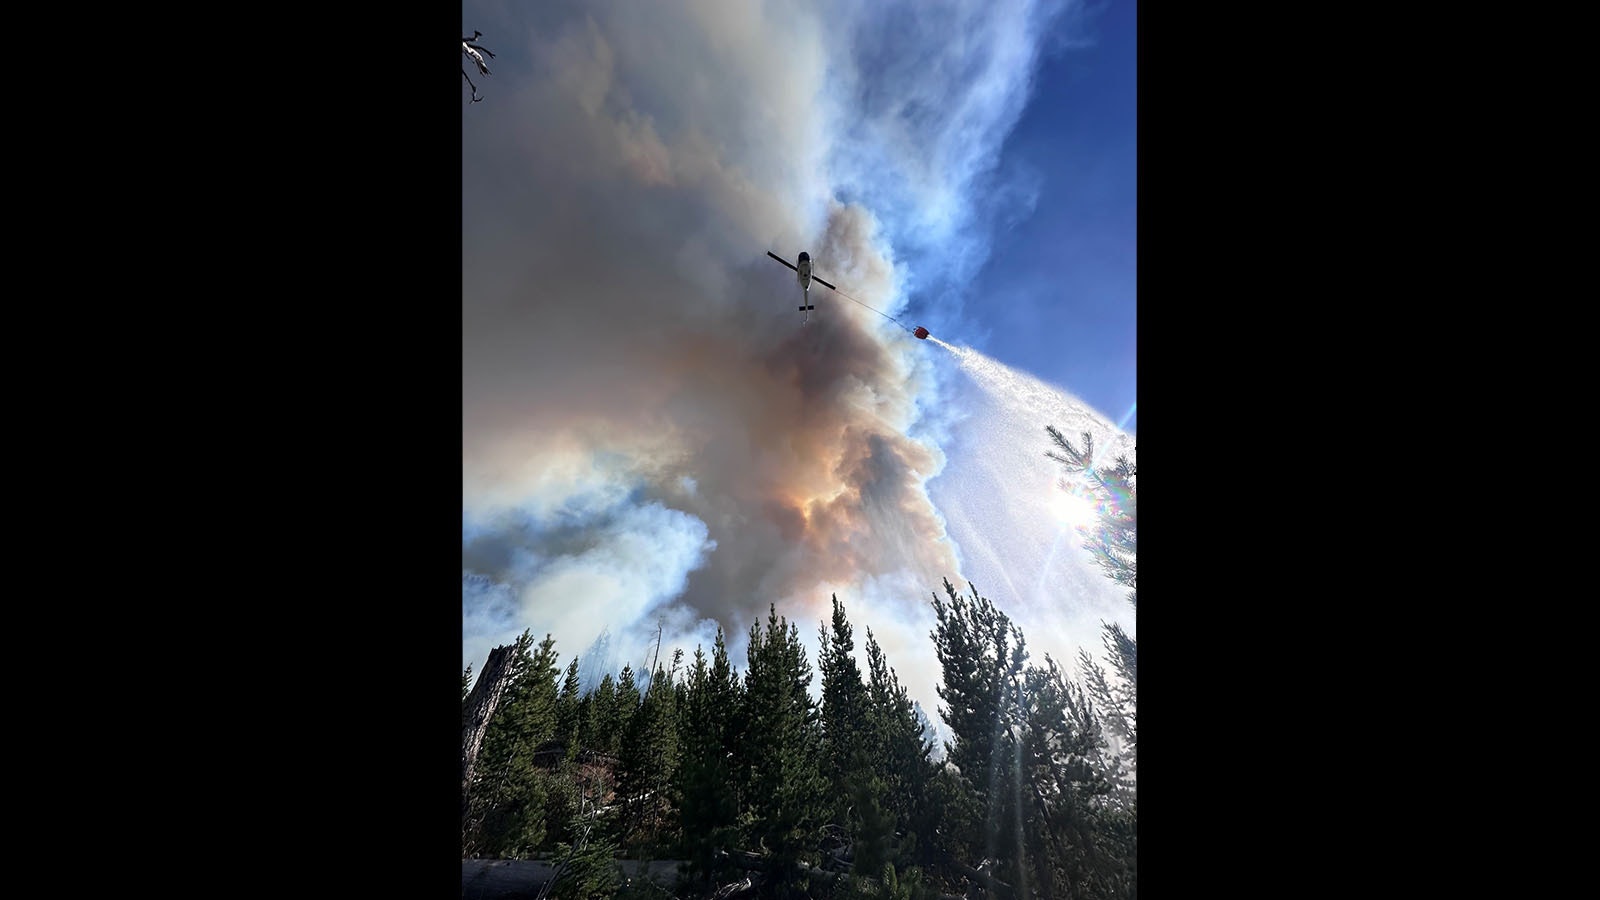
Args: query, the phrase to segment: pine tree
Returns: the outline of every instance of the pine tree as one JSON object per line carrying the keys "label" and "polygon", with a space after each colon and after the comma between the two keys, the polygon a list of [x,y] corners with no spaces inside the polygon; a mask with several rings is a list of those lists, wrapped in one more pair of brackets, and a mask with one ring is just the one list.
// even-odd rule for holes
{"label": "pine tree", "polygon": [[685,694],[679,706],[679,741],[682,757],[674,789],[688,877],[709,881],[715,849],[709,838],[712,815],[708,801],[718,775],[715,765],[720,756],[720,743],[707,733],[706,720],[710,716],[707,660],[703,649],[697,646],[684,680]]}
{"label": "pine tree", "polygon": [[1131,896],[1132,866],[1111,814],[1103,813],[1097,801],[1113,790],[1096,766],[1103,742],[1098,723],[1081,688],[1066,679],[1053,659],[1046,656],[1046,667],[1029,666],[1021,695],[1021,743],[1017,754],[1021,776],[1021,816],[1024,836],[1023,857],[1017,866],[1019,881],[1041,896],[1105,898]]}
{"label": "pine tree", "polygon": [[837,596],[832,595],[832,629],[825,623],[819,627],[819,667],[822,678],[822,704],[821,711],[824,769],[829,773],[835,805],[831,820],[843,826],[851,836],[857,832],[850,810],[863,802],[857,794],[864,790],[873,795],[866,784],[873,777],[868,752],[878,749],[869,743],[873,737],[867,714],[866,689],[853,654],[854,645],[852,630]]}
{"label": "pine tree", "polygon": [[675,792],[684,851],[689,875],[707,886],[718,869],[718,852],[732,848],[738,838],[739,804],[738,785],[732,759],[738,744],[742,689],[738,674],[729,661],[723,632],[719,627],[710,664],[699,646],[685,679],[685,697],[679,719],[679,737],[682,754]]}
{"label": "pine tree", "polygon": [[778,616],[771,605],[764,634],[758,622],[751,627],[745,681],[746,738],[742,743],[742,761],[748,780],[745,828],[750,844],[765,849],[770,862],[769,883],[779,895],[798,889],[798,863],[806,857],[826,816],[826,783],[817,766],[821,741],[818,712],[809,692],[812,672],[796,627]]}
{"label": "pine tree", "polygon": [[677,727],[676,691],[668,672],[658,668],[651,680],[640,707],[630,721],[620,751],[620,767],[617,792],[624,840],[652,856],[671,835],[664,832],[672,820],[671,786],[676,778],[679,758]]}
{"label": "pine tree", "polygon": [[870,754],[874,762],[876,776],[883,786],[881,795],[889,822],[906,832],[907,838],[896,846],[894,855],[899,863],[907,864],[915,860],[918,846],[928,846],[928,789],[933,770],[930,758],[933,747],[924,736],[928,723],[891,666],[869,628],[865,645],[869,675],[867,690],[869,713]]}
{"label": "pine tree", "polygon": [[[1135,707],[1132,683],[1113,680],[1086,650],[1079,650],[1078,666],[1084,680],[1084,690],[1092,706],[1097,723],[1111,739],[1103,743],[1097,767],[1113,787],[1105,800],[1128,812],[1134,808],[1136,794],[1135,779],[1137,756],[1137,723],[1132,714]],[[1110,630],[1104,635],[1109,652],[1116,655]]]}
{"label": "pine tree", "polygon": [[566,744],[566,759],[574,759],[579,749],[579,734],[581,719],[581,699],[579,695],[579,660],[575,656],[567,667],[557,704],[557,720],[556,739]]}
{"label": "pine tree", "polygon": [[592,691],[581,694],[577,702],[575,716],[575,735],[573,752],[568,754],[570,759],[576,759],[584,752],[593,749],[592,728],[592,714],[593,698],[596,692]]}
{"label": "pine tree", "polygon": [[1079,451],[1052,425],[1045,428],[1060,452],[1047,452],[1048,457],[1061,463],[1071,479],[1093,494],[1099,507],[1098,525],[1086,546],[1094,555],[1108,577],[1130,588],[1130,603],[1136,604],[1137,536],[1136,513],[1136,483],[1137,467],[1123,455],[1118,456],[1113,466],[1095,468],[1093,438],[1090,432],[1082,432],[1083,450]]}
{"label": "pine tree", "polygon": [[548,634],[535,651],[531,652],[531,630],[518,638],[513,655],[514,674],[501,706],[488,726],[470,799],[471,816],[478,824],[474,843],[478,853],[510,858],[524,857],[543,843],[546,833],[547,803],[550,799],[549,780],[536,770],[536,754],[555,732],[557,691],[554,640]]}
{"label": "pine tree", "polygon": [[671,667],[668,673],[673,683],[674,689],[674,708],[680,716],[685,706],[687,697],[687,673],[681,673],[683,653],[682,648],[675,648]]}
{"label": "pine tree", "polygon": [[731,762],[740,757],[746,737],[748,718],[747,708],[748,702],[743,680],[728,653],[724,634],[720,626],[714,644],[711,667],[708,680],[708,694],[710,731],[715,734],[721,746],[721,758],[729,772],[728,784],[732,790],[735,814],[743,807],[743,799],[748,788],[748,781],[743,770]]}
{"label": "pine tree", "polygon": [[988,875],[1021,896],[1089,898],[1131,898],[1135,892],[1136,825],[1132,813],[1102,802],[1113,789],[1096,764],[1103,756],[1105,740],[1086,690],[1065,678],[1055,661],[1046,655],[1044,667],[1028,665],[1023,635],[1007,616],[974,589],[971,600],[957,594],[947,581],[948,606],[935,597],[935,643],[943,674],[940,711],[953,732],[946,759],[952,764],[933,778],[931,814],[942,830],[941,846],[970,869],[974,859],[990,860]]}
{"label": "pine tree", "polygon": [[617,733],[617,709],[614,680],[608,672],[601,679],[597,688],[586,698],[589,702],[586,716],[581,726],[580,741],[584,748],[600,754],[612,754],[615,748]]}
{"label": "pine tree", "polygon": [[632,721],[640,706],[642,699],[631,664],[625,664],[619,675],[616,683],[615,706],[615,728],[606,753],[619,756],[621,747]]}
{"label": "pine tree", "polygon": [[[1079,451],[1054,427],[1045,428],[1059,451],[1046,454],[1061,464],[1069,476],[1096,497],[1099,515],[1087,545],[1108,577],[1129,588],[1128,601],[1136,608],[1137,525],[1136,514],[1136,466],[1123,455],[1111,466],[1095,468],[1092,434],[1082,433],[1083,450]],[[1102,622],[1104,647],[1115,677],[1109,675],[1086,651],[1080,651],[1078,663],[1089,697],[1093,700],[1105,731],[1114,741],[1099,764],[1114,786],[1113,799],[1123,810],[1131,809],[1137,763],[1137,642],[1117,623]]]}
{"label": "pine tree", "polygon": [[953,810],[950,819],[961,822],[963,829],[947,834],[970,859],[986,858],[1014,865],[1018,857],[1020,835],[1016,819],[1018,786],[1015,759],[1019,726],[1017,701],[1026,659],[1024,636],[1008,618],[974,588],[971,600],[957,593],[947,579],[943,584],[950,599],[948,606],[935,595],[936,628],[933,637],[944,680],[937,693],[944,702],[939,711],[953,733],[953,740],[946,745],[948,762],[958,770],[968,808]]}

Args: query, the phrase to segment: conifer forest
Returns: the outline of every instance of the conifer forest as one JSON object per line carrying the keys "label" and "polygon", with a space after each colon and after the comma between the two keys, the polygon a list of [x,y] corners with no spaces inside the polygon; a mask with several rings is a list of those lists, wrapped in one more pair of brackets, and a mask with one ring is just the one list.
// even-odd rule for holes
{"label": "conifer forest", "polygon": [[[1000,604],[945,580],[927,593],[937,627],[927,636],[940,668],[937,735],[872,634],[851,625],[850,598],[832,595],[830,618],[803,624],[817,630],[819,658],[809,660],[798,623],[774,606],[748,629],[745,659],[731,659],[721,630],[713,645],[657,659],[642,672],[627,665],[583,691],[579,656],[562,657],[554,637],[530,630],[462,673],[462,859],[547,860],[557,875],[537,891],[539,897],[767,898],[1134,898],[1137,886],[1136,717],[1136,640],[1115,624],[1104,625],[1102,646],[1068,661],[1036,656]],[[1136,606],[1136,466],[1123,459],[1097,470],[1088,433],[1076,444],[1051,427],[1052,459],[1095,494],[1101,518],[1084,543]],[[677,878],[665,884],[624,877],[617,860],[677,861]]]}

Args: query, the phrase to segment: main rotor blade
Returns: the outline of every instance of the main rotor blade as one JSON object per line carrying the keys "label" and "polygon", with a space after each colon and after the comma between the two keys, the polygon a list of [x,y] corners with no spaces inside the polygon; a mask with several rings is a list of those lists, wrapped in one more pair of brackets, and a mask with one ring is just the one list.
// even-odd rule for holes
{"label": "main rotor blade", "polygon": [[792,270],[798,271],[795,265],[788,262],[770,251],[766,254]]}
{"label": "main rotor blade", "polygon": [[834,285],[814,275],[813,274],[812,280],[836,291],[838,290]]}

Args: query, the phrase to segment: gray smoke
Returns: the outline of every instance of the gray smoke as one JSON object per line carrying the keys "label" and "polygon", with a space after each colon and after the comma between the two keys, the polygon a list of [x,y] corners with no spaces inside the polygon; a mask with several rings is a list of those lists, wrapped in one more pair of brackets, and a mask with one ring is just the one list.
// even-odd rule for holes
{"label": "gray smoke", "polygon": [[[958,558],[926,488],[945,463],[927,417],[936,382],[927,346],[876,313],[818,286],[811,293],[817,310],[803,327],[794,275],[764,255],[810,251],[819,274],[867,305],[893,315],[904,302],[905,265],[896,263],[891,230],[949,241],[957,257],[971,246],[952,230],[966,190],[1020,111],[1040,34],[1061,4],[943,3],[946,21],[965,30],[908,29],[902,46],[874,46],[871,67],[856,52],[895,9],[920,23],[939,17],[927,4],[813,6],[705,0],[701,2],[527,5],[468,2],[463,18],[497,54],[482,102],[463,109],[463,664],[476,663],[526,628],[556,636],[563,664],[606,632],[617,660],[639,666],[659,624],[664,630],[662,656],[709,646],[720,625],[742,670],[745,632],[774,603],[811,644],[833,591],[848,605],[860,642],[868,625],[923,706],[934,709],[927,601],[944,577],[963,585]],[[910,105],[893,103],[870,84],[902,86]],[[835,199],[848,187],[861,202]]]}

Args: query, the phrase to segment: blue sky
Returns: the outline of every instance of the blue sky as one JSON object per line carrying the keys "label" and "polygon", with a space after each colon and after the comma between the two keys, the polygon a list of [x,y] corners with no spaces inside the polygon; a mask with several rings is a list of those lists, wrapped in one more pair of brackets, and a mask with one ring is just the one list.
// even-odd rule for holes
{"label": "blue sky", "polygon": [[988,263],[978,272],[974,292],[991,339],[977,347],[1000,361],[1070,390],[1131,432],[1136,430],[1137,72],[1135,0],[1114,0],[1088,16],[1082,45],[1048,54],[1041,63],[1035,95],[1006,143],[998,168],[1038,174],[1040,190],[1032,215],[996,237]]}
{"label": "blue sky", "polygon": [[[1131,609],[1052,512],[1055,479],[1043,426],[1093,431],[1102,445],[1130,450],[1135,358],[1133,3],[1114,0],[1100,12],[1072,0],[662,0],[557,0],[534,9],[511,0],[465,0],[462,29],[497,54],[473,104],[462,84],[463,666],[526,629],[554,635],[564,663],[605,631],[621,661],[637,661],[658,627],[689,654],[722,627],[741,668],[745,632],[774,602],[810,643],[836,592],[862,637],[870,627],[915,697],[933,714],[935,673],[928,645],[931,591],[970,580],[1022,624],[1034,649],[1068,661],[1080,647],[1098,648],[1101,619],[1133,624]],[[813,291],[817,312],[802,325],[792,273],[766,258],[768,250],[792,260],[801,249],[850,296],[949,342],[919,341],[865,308]]]}

